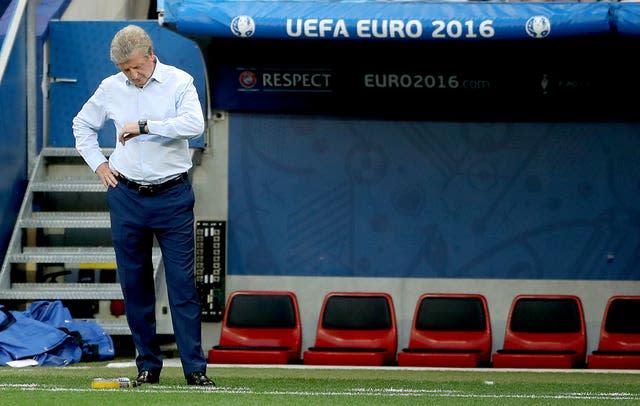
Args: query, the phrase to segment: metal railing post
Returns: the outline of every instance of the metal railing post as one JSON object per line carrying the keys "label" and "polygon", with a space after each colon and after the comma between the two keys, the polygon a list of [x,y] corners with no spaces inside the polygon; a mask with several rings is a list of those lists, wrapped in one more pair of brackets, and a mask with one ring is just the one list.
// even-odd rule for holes
{"label": "metal railing post", "polygon": [[28,178],[30,178],[35,164],[37,147],[36,143],[38,126],[37,123],[37,88],[36,84],[37,78],[37,60],[36,44],[37,40],[36,27],[36,11],[39,0],[28,0],[27,9],[27,23],[26,27],[27,55],[27,166]]}

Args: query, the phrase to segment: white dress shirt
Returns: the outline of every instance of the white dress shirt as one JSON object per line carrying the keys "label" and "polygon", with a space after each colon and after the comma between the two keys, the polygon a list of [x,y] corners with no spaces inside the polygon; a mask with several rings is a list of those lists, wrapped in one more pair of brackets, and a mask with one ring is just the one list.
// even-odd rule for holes
{"label": "white dress shirt", "polygon": [[[202,110],[191,75],[175,67],[163,64],[156,58],[156,65],[153,73],[143,88],[138,88],[121,72],[104,79],[94,93],[73,120],[73,131],[76,142],[76,148],[93,171],[107,159],[99,147],[97,133],[103,126],[107,120],[113,120],[115,127],[114,137],[116,146],[108,161],[111,168],[130,180],[148,184],[159,183],[189,170],[192,165],[189,149],[188,140],[200,136],[204,130],[204,120]],[[123,145],[117,141],[119,131],[127,123],[136,122],[146,118],[149,134],[142,134],[129,140]]]}

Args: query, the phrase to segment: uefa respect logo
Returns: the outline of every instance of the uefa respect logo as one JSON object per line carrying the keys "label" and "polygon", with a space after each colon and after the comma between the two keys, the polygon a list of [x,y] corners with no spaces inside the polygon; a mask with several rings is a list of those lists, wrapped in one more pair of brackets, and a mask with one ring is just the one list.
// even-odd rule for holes
{"label": "uefa respect logo", "polygon": [[256,27],[255,22],[252,17],[244,15],[240,15],[235,17],[231,22],[230,27],[231,31],[235,36],[240,37],[251,37],[255,32]]}
{"label": "uefa respect logo", "polygon": [[239,83],[241,87],[248,90],[252,89],[256,86],[258,79],[256,73],[250,70],[244,70],[239,73],[238,78]]}

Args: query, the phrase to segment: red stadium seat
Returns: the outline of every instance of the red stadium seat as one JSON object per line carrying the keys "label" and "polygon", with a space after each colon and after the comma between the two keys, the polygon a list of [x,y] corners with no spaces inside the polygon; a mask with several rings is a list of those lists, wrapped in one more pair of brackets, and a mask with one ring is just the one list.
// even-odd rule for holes
{"label": "red stadium seat", "polygon": [[588,356],[587,362],[588,368],[599,369],[640,369],[640,296],[611,296],[606,306],[601,326],[598,349]]}
{"label": "red stadium seat", "polygon": [[491,326],[486,298],[479,294],[441,294],[427,293],[420,296],[414,313],[408,346],[398,354],[398,366],[452,367],[470,367],[489,366],[491,357],[492,339]]}
{"label": "red stadium seat", "polygon": [[208,362],[214,364],[278,364],[301,363],[301,350],[302,334],[297,297],[293,292],[285,291],[234,291],[228,298],[223,317],[219,344],[208,351]]}
{"label": "red stadium seat", "polygon": [[494,368],[563,368],[584,367],[586,355],[586,327],[581,300],[577,296],[569,295],[519,295],[514,298],[510,310],[505,333],[503,349],[499,350],[493,355],[492,362]]}
{"label": "red stadium seat", "polygon": [[303,353],[303,364],[314,365],[354,365],[377,366],[395,364],[397,345],[397,325],[393,300],[389,294],[376,292],[332,292],[325,296],[321,309],[317,327],[315,345]]}

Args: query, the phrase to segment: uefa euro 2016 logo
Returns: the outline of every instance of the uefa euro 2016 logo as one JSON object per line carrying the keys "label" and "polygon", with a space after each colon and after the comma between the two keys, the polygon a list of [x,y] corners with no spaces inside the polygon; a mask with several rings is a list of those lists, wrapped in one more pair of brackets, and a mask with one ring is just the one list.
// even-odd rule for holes
{"label": "uefa euro 2016 logo", "polygon": [[233,34],[238,37],[251,37],[255,32],[255,23],[251,16],[242,15],[236,17],[231,21],[230,28]]}
{"label": "uefa euro 2016 logo", "polygon": [[546,37],[550,34],[551,26],[550,20],[545,16],[533,16],[527,20],[526,25],[526,31],[528,35],[534,38],[542,38]]}

